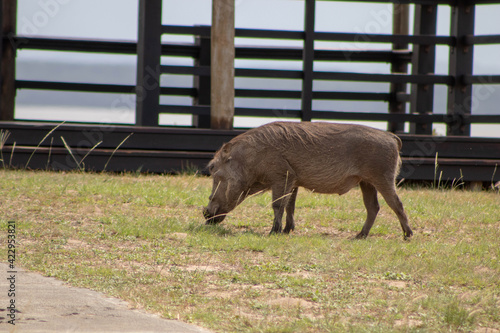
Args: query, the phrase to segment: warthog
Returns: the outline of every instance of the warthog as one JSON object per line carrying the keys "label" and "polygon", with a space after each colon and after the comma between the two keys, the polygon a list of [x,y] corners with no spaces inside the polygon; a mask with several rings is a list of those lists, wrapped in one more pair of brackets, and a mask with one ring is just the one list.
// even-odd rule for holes
{"label": "warthog", "polygon": [[298,188],[303,187],[315,192],[344,194],[359,184],[362,191],[367,217],[363,227],[357,238],[366,238],[379,211],[377,191],[381,193],[387,203],[396,214],[402,227],[405,239],[413,234],[402,204],[396,192],[395,182],[401,163],[399,155],[402,143],[398,137],[390,133],[364,126],[347,124],[274,122],[248,131],[234,138],[219,149],[208,166],[213,179],[213,186],[208,205],[203,211],[207,224],[220,223],[230,211],[251,195],[268,190],[272,191],[272,206],[274,213],[274,222],[270,233],[282,233],[282,217],[286,210],[286,224],[283,232],[288,233],[295,229],[294,216],[295,204]]}

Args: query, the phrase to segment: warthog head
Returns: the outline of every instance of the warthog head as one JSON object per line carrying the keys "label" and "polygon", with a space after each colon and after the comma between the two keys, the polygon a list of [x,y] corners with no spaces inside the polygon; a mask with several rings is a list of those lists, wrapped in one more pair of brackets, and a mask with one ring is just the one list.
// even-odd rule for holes
{"label": "warthog head", "polygon": [[235,144],[227,143],[216,153],[213,159],[208,165],[208,167],[213,179],[213,185],[208,206],[203,209],[203,214],[206,220],[206,224],[216,224],[222,222],[227,214],[234,209],[237,205],[243,201],[246,196],[245,192],[247,188],[245,180],[243,163],[242,163],[237,149],[233,149]]}

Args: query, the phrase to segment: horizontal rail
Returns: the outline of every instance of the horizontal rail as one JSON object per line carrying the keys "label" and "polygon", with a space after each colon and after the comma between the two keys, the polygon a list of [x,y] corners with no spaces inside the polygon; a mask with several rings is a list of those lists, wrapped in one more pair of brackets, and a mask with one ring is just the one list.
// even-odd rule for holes
{"label": "horizontal rail", "polygon": [[24,89],[47,90],[73,91],[84,92],[118,93],[135,93],[135,86],[129,85],[101,84],[79,83],[62,82],[40,81],[16,80],[16,89]]}
{"label": "horizontal rail", "polygon": [[125,54],[137,54],[137,43],[129,41],[92,40],[69,38],[46,38],[36,37],[14,36],[8,40],[15,45],[19,49],[35,49],[40,50],[63,51],[86,52],[104,53]]}
{"label": "horizontal rail", "polygon": [[247,77],[268,78],[272,78],[295,79],[302,79],[303,75],[303,72],[298,70],[282,70],[260,69],[253,69],[239,68],[235,68],[235,76],[240,77]]}
{"label": "horizontal rail", "polygon": [[[320,41],[336,41],[372,43],[380,43],[421,44],[425,45],[442,44],[452,46],[456,45],[456,38],[452,36],[438,36],[424,35],[420,36],[408,35],[377,34],[355,33],[321,32],[314,32],[314,39]],[[290,30],[274,30],[252,29],[247,29],[235,28],[235,37],[246,38],[273,39],[282,39],[303,40],[305,36],[304,31]],[[210,36],[210,26],[188,26],[164,25],[162,28],[162,34],[194,35],[209,38]]]}
{"label": "horizontal rail", "polygon": [[191,75],[206,76],[210,76],[210,67],[208,66],[180,66],[162,65],[160,68],[160,72],[163,74],[170,74]]}
{"label": "horizontal rail", "polygon": [[500,35],[478,35],[476,36],[472,35],[469,35],[465,36],[465,43],[469,45],[490,44],[500,44]]}
{"label": "horizontal rail", "polygon": [[294,110],[272,109],[250,108],[237,107],[235,110],[235,116],[262,117],[266,117],[293,118],[300,119],[302,112],[299,110]]}
{"label": "horizontal rail", "polygon": [[352,81],[380,82],[403,83],[430,84],[442,84],[451,85],[455,82],[453,76],[443,75],[427,75],[421,74],[417,75],[397,74],[371,74],[361,73],[339,72],[317,72],[313,72],[313,78],[319,80],[329,80]]}
{"label": "horizontal rail", "polygon": [[[378,101],[389,101],[392,95],[388,93],[341,92],[331,91],[313,91],[312,94],[313,99],[324,100],[355,100]],[[259,98],[273,98],[296,99],[300,99],[302,93],[301,91],[279,90],[241,89],[235,89],[235,93],[236,97]]]}
{"label": "horizontal rail", "polygon": [[349,33],[321,32],[317,32],[314,34],[315,40],[324,41],[337,41],[354,42],[358,43],[362,42],[371,43],[387,43],[410,44],[420,44],[427,45],[442,44],[452,46],[456,45],[456,38],[452,36],[439,36],[423,35],[419,36],[411,35],[401,35],[379,34]]}
{"label": "horizontal rail", "polygon": [[465,75],[462,80],[464,84],[470,85],[471,84],[500,84],[500,75]]}
{"label": "horizontal rail", "polygon": [[[16,89],[49,90],[69,91],[95,93],[108,93],[131,94],[136,94],[136,85],[97,84],[83,83],[58,82],[44,81],[38,81],[16,80]],[[161,87],[161,95],[186,96],[197,97],[197,89],[193,88],[163,87]]]}

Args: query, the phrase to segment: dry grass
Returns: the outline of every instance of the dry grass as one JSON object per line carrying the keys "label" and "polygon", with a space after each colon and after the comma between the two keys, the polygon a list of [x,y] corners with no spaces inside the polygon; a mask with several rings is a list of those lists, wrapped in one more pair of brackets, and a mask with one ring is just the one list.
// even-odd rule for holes
{"label": "dry grass", "polygon": [[166,317],[196,323],[219,332],[247,331],[252,332],[365,332],[417,332],[457,331],[500,332],[500,197],[498,193],[417,188],[399,189],[415,233],[412,241],[404,242],[397,218],[382,201],[382,210],[368,239],[361,241],[351,240],[361,228],[365,215],[360,192],[356,189],[343,196],[323,195],[298,191],[296,232],[288,236],[267,236],[273,220],[269,194],[257,196],[242,204],[219,226],[204,226],[201,212],[210,192],[210,179],[196,176],[160,176],[12,171],[0,171],[0,222],[4,239],[7,220],[16,220],[20,252],[19,262],[27,268],[67,281],[71,284],[95,289],[124,299],[136,306]]}

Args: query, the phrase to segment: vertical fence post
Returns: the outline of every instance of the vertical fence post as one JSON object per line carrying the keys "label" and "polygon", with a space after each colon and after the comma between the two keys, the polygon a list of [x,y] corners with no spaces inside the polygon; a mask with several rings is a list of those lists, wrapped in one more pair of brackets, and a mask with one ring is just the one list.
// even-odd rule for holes
{"label": "vertical fence post", "polygon": [[312,102],[313,80],[314,47],[315,21],[315,0],[305,0],[305,14],[304,31],[303,60],[303,74],[301,100],[301,107],[302,121],[312,121]]}
{"label": "vertical fence post", "polygon": [[472,103],[472,85],[465,83],[463,79],[465,75],[471,75],[473,70],[473,45],[466,44],[466,35],[474,35],[475,4],[465,0],[457,0],[457,3],[452,7],[451,18],[451,27],[450,34],[456,38],[456,45],[450,47],[449,74],[454,77],[454,84],[449,87],[448,102],[448,118],[447,135],[451,135],[470,136],[470,123],[467,121],[471,113]]}
{"label": "vertical fence post", "polygon": [[[210,76],[196,75],[193,78],[193,87],[197,89],[197,95],[193,100],[193,105],[197,106],[199,105],[210,106],[211,102],[211,80]],[[195,44],[199,46],[199,55],[195,60],[194,66],[211,66],[211,41],[210,36],[195,36]],[[193,115],[193,126],[197,128],[210,128],[210,115]],[[210,26],[202,26],[205,28],[210,29]]]}
{"label": "vertical fence post", "polygon": [[0,43],[1,64],[0,77],[1,82],[0,99],[0,120],[7,121],[14,120],[15,96],[16,95],[15,80],[16,48],[13,42],[12,36],[16,35],[17,0],[0,0],[0,21],[1,19],[0,26],[2,30],[2,39]]}
{"label": "vertical fence post", "polygon": [[[408,35],[409,31],[409,5],[397,3],[393,5],[393,35]],[[390,92],[391,98],[389,102],[389,113],[394,113],[398,114],[402,113],[406,113],[406,102],[398,99],[398,95],[406,94],[407,84],[405,83],[391,83],[390,88]],[[406,74],[408,71],[408,65],[406,61],[398,57],[391,64],[391,73],[402,73]],[[399,133],[404,132],[404,122],[388,122],[388,131],[395,133]],[[393,43],[392,48],[394,51],[401,50],[408,50],[408,43]]]}
{"label": "vertical fence post", "polygon": [[234,22],[235,12],[235,4],[234,0],[213,0],[211,39],[211,128],[216,129],[232,129],[234,116],[234,98],[235,94],[234,87],[234,77],[235,73],[234,68],[235,48],[234,44],[235,30]]}
{"label": "vertical fence post", "polygon": [[161,20],[162,4],[162,0],[139,0],[138,44],[137,45],[137,73],[136,96],[136,125],[141,126],[158,126],[160,94],[160,79],[161,69],[160,65],[162,24]]}
{"label": "vertical fence post", "polygon": [[[427,114],[433,112],[434,92],[434,86],[429,84],[412,84],[411,90],[410,107],[410,112],[416,114]],[[414,35],[436,35],[437,19],[437,5],[415,5]],[[413,49],[412,70],[412,75],[423,74],[433,74],[435,70],[435,57],[436,49],[435,45],[425,45],[415,44]],[[410,123],[410,133],[415,134],[432,134],[432,124],[422,123]]]}

